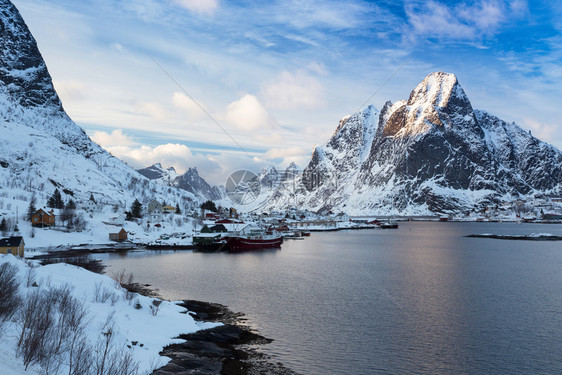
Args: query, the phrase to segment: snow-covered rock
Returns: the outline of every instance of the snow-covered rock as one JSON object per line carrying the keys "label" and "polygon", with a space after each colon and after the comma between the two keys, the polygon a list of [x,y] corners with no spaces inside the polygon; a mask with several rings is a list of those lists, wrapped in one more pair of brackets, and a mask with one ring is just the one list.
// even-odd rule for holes
{"label": "snow-covered rock", "polygon": [[540,193],[559,191],[562,172],[562,153],[554,147],[538,140],[513,123],[509,124],[483,111],[474,110],[466,94],[453,74],[439,72],[429,74],[411,93],[409,99],[393,103],[387,102],[380,112],[370,106],[355,114],[342,119],[331,139],[325,144],[315,148],[311,160],[301,176],[296,177],[297,188],[290,191],[279,189],[272,193],[274,200],[265,200],[264,208],[268,210],[298,207],[318,211],[343,211],[353,214],[423,214],[447,212],[465,212]]}
{"label": "snow-covered rock", "polygon": [[187,191],[202,200],[220,200],[224,198],[224,191],[219,187],[209,185],[199,174],[197,168],[189,168],[184,174],[180,175],[177,173],[173,167],[164,169],[160,163],[157,163],[149,167],[137,170],[139,173],[163,186],[172,186]]}

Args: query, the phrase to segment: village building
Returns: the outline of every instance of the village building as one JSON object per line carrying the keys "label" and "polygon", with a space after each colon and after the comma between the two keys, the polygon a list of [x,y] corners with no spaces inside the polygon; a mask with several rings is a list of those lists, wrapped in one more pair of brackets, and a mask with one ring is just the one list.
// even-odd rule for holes
{"label": "village building", "polygon": [[163,207],[162,210],[164,214],[168,214],[172,213],[172,214],[176,212],[176,208],[172,206],[168,205],[167,205]]}
{"label": "village building", "polygon": [[31,220],[32,226],[37,227],[50,227],[55,225],[55,215],[53,210],[47,211],[43,209],[39,209],[32,215]]}
{"label": "village building", "polygon": [[163,204],[156,200],[152,200],[152,201],[148,203],[147,208],[148,216],[151,222],[157,222],[162,221],[163,215]]}
{"label": "village building", "polygon": [[96,212],[98,209],[98,205],[95,201],[91,200],[87,200],[83,205],[82,207],[85,211],[90,212]]}
{"label": "village building", "polygon": [[25,244],[22,236],[14,236],[0,239],[0,254],[12,254],[20,257],[24,257],[24,248]]}
{"label": "village building", "polygon": [[147,206],[148,213],[150,213],[156,211],[162,212],[163,211],[163,207],[162,203],[156,200],[153,200],[149,202]]}
{"label": "village building", "polygon": [[127,240],[128,239],[128,235],[124,228],[122,228],[119,232],[115,233],[109,233],[109,239],[110,241],[123,242]]}
{"label": "village building", "polygon": [[212,225],[214,226],[205,225],[203,226],[200,232],[203,233],[223,233],[228,232],[227,228],[223,225],[222,224]]}

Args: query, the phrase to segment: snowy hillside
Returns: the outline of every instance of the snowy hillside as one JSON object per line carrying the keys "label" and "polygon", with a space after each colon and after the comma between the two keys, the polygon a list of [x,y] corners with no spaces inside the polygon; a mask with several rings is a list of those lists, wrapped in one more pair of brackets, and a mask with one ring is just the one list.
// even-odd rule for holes
{"label": "snowy hillside", "polygon": [[[14,256],[0,254],[0,279],[5,287],[8,283],[15,294],[4,293],[0,311],[0,333],[2,340],[0,351],[0,373],[13,375],[38,373],[59,374],[93,374],[102,366],[116,366],[120,369],[129,368],[127,372],[108,371],[104,373],[150,374],[153,370],[166,364],[170,359],[159,356],[160,351],[167,345],[184,341],[176,338],[183,333],[189,333],[212,327],[218,324],[196,322],[184,309],[173,303],[128,292],[108,276],[96,274],[74,266],[61,263],[34,267]],[[22,309],[15,314],[10,314],[11,300]],[[27,321],[33,315],[34,322]],[[29,362],[29,369],[24,367]]]}
{"label": "snowy hillside", "polygon": [[[119,207],[123,212],[136,198],[143,203],[154,199],[183,204],[185,210],[199,206],[198,197],[186,191],[162,186],[142,176],[121,161],[115,158],[89,139],[85,132],[66,115],[35,41],[17,10],[10,1],[2,0],[0,5],[0,204],[2,209],[8,206],[26,207],[33,195],[41,207],[56,188],[62,192],[64,202],[72,198],[78,206],[92,195],[99,203]],[[14,216],[16,212],[9,211],[8,216]]]}
{"label": "snowy hillside", "polygon": [[282,209],[290,207],[302,207],[317,211],[343,211],[353,214],[404,214],[465,213],[536,194],[559,192],[562,173],[562,153],[554,147],[538,140],[513,123],[509,124],[483,111],[475,111],[464,91],[453,74],[440,72],[429,74],[411,93],[409,99],[392,103],[388,101],[380,112],[370,106],[360,112],[342,119],[330,141],[314,150],[311,160],[301,176],[297,177],[298,187],[291,192],[281,187],[271,194],[275,199],[266,200],[263,209]]}

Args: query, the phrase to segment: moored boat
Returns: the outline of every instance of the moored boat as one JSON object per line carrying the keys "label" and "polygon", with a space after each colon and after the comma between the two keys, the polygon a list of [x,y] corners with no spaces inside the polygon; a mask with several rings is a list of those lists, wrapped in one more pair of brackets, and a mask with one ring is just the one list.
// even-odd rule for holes
{"label": "moored boat", "polygon": [[245,251],[258,250],[270,248],[279,248],[283,242],[283,237],[279,235],[255,234],[251,233],[253,234],[236,236],[236,235],[225,237],[230,252],[240,252]]}
{"label": "moored boat", "polygon": [[379,228],[384,229],[398,229],[398,223],[397,223],[393,221],[389,221],[387,222],[382,222],[379,224]]}

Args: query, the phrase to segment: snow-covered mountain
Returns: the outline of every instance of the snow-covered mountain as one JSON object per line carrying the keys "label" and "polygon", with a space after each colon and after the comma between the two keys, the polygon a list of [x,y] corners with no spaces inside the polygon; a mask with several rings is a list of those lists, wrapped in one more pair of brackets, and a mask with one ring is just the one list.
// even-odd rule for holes
{"label": "snow-covered mountain", "polygon": [[137,172],[151,180],[165,186],[172,186],[172,182],[179,176],[174,167],[170,167],[166,169],[162,167],[161,163],[156,163],[148,167],[141,169],[137,169]]}
{"label": "snow-covered mountain", "polygon": [[164,169],[160,163],[158,163],[146,168],[137,170],[137,172],[161,185],[175,187],[189,192],[202,200],[220,200],[224,198],[224,191],[219,187],[209,185],[198,173],[197,168],[189,168],[184,174],[180,175],[177,173],[173,167]]}
{"label": "snow-covered mountain", "polygon": [[164,188],[144,177],[91,141],[84,131],[68,117],[56,92],[45,63],[38,49],[36,42],[15,6],[9,0],[0,0],[0,194],[4,197],[18,197],[26,201],[34,194],[40,206],[56,187],[62,192],[64,200],[72,197],[75,201],[87,200],[92,192],[97,201],[128,206],[136,199],[143,201],[157,199],[183,203],[187,207],[196,205],[198,199],[193,194],[177,189]]}
{"label": "snow-covered mountain", "polygon": [[279,189],[272,196],[276,198],[263,205],[266,209],[284,208],[296,205],[316,211],[341,210],[354,214],[422,214],[440,212],[466,212],[537,193],[559,191],[562,173],[562,153],[554,147],[535,138],[514,123],[507,123],[484,111],[474,110],[466,94],[453,74],[439,72],[430,74],[412,91],[408,100],[402,100],[395,103],[387,102],[380,112],[371,106],[341,120],[331,139],[324,145],[315,148],[311,160],[299,178],[303,180],[294,191]]}

